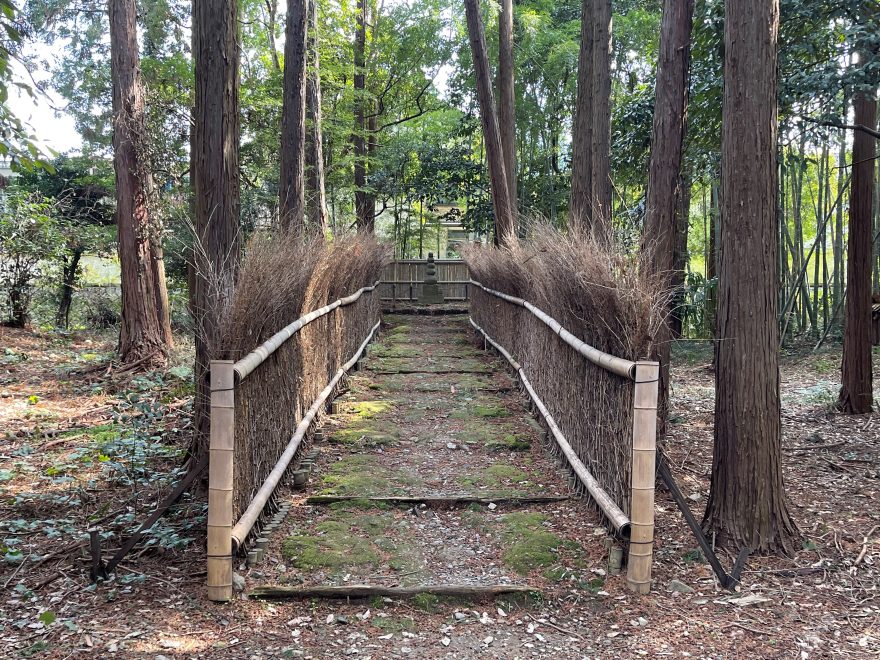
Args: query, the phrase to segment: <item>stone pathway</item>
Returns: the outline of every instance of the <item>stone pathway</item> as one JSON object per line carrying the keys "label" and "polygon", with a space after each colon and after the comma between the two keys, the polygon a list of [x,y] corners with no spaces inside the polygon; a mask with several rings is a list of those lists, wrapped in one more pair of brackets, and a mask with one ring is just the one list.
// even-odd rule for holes
{"label": "stone pathway", "polygon": [[[460,658],[492,648],[499,657],[507,657],[505,642],[486,631],[486,616],[493,619],[569,591],[588,597],[604,589],[607,569],[598,516],[585,502],[569,496],[568,474],[542,445],[544,433],[525,407],[517,385],[499,358],[477,347],[466,315],[422,316],[386,315],[379,340],[373,344],[361,371],[353,374],[349,392],[335,401],[335,413],[323,419],[323,437],[314,444],[319,453],[306,489],[290,494],[291,511],[271,539],[265,560],[248,572],[248,585],[294,588],[363,585],[418,588],[439,585],[524,585],[535,591],[482,604],[421,593],[406,603],[417,614],[408,618],[384,612],[398,603],[385,596],[361,602],[358,612],[372,610],[367,619],[355,619],[364,636],[383,646],[414,648],[420,617],[441,615],[439,628],[425,640],[426,646]],[[528,619],[520,619],[525,641],[507,633],[515,649],[535,641],[526,628]],[[428,503],[376,501],[383,497],[425,498]],[[324,496],[322,504],[306,498]]]}

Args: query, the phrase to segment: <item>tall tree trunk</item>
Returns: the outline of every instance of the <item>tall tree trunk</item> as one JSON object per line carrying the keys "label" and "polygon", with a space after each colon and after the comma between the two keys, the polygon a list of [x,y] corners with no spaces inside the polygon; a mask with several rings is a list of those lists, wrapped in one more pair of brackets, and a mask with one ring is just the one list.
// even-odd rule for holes
{"label": "tall tree trunk", "polygon": [[[677,296],[673,293],[676,247],[680,253],[680,226],[689,220],[678,211],[681,196],[681,168],[689,86],[689,58],[694,4],[693,0],[665,0],[663,4],[659,57],[655,87],[655,99],[652,143],[646,197],[646,212],[642,243],[644,266],[670,298],[664,317],[669,319]],[[669,326],[663,324],[655,341],[652,357],[660,362],[659,410],[658,418],[660,435],[664,434],[668,409],[670,343],[673,336]]]}
{"label": "tall tree trunk", "polygon": [[305,148],[306,126],[305,120],[307,13],[306,0],[288,0],[284,53],[283,104],[281,124],[279,202],[280,225],[283,229],[302,234],[305,217]]}
{"label": "tall tree trunk", "polygon": [[593,25],[593,5],[595,0],[582,0],[581,8],[580,47],[578,65],[576,102],[572,140],[571,187],[569,206],[569,225],[587,228],[592,227],[592,209],[591,205],[592,189],[592,135],[593,99],[591,87],[593,76],[593,50],[594,46]]}
{"label": "tall tree trunk", "polygon": [[306,161],[309,220],[311,231],[326,235],[329,230],[327,206],[326,202],[322,123],[319,45],[317,0],[309,0],[308,57],[307,86],[306,94],[307,110]]}
{"label": "tall tree trunk", "polygon": [[499,56],[498,79],[499,108],[498,115],[508,192],[513,213],[516,214],[517,204],[515,92],[514,85],[513,15],[513,0],[501,0],[501,10],[499,16]]}
{"label": "tall tree trunk", "polygon": [[719,278],[718,341],[716,345],[716,391],[714,448],[711,488],[704,523],[722,545],[759,551],[791,551],[798,532],[788,510],[781,468],[781,430],[778,357],[776,218],[777,62],[778,0],[725,0],[725,24],[724,92],[722,116],[722,247]]}
{"label": "tall tree trunk", "polygon": [[354,84],[355,128],[353,138],[354,164],[355,206],[357,226],[359,230],[372,232],[374,227],[373,215],[369,210],[369,197],[366,189],[367,145],[366,134],[367,130],[366,119],[365,55],[366,45],[366,0],[357,0],[356,29],[354,47]]}
{"label": "tall tree trunk", "polygon": [[611,150],[611,27],[612,20],[611,0],[594,0],[593,78],[591,88],[593,97],[592,108],[593,112],[591,142],[593,229],[599,237],[608,236],[611,228],[612,188],[610,164]]}
{"label": "tall tree trunk", "polygon": [[[842,385],[838,402],[839,409],[848,414],[871,413],[873,402],[872,392],[871,317],[872,296],[871,285],[873,245],[872,227],[873,215],[875,138],[862,131],[855,131],[853,139],[853,164],[850,197],[847,272],[847,288],[845,310],[845,328],[842,367]],[[876,125],[876,99],[874,95],[862,92],[853,96],[854,118],[856,123],[873,129]]]}
{"label": "tall tree trunk", "polygon": [[504,245],[514,232],[514,219],[513,208],[507,185],[507,177],[504,164],[504,157],[494,99],[483,24],[480,12],[479,0],[465,0],[465,5],[469,38],[475,69],[476,85],[486,151],[495,220],[494,240],[496,245]]}
{"label": "tall tree trunk", "polygon": [[[839,145],[837,163],[837,188],[839,197],[835,217],[833,247],[834,259],[833,294],[834,306],[836,310],[843,297],[843,270],[844,266],[843,247],[843,217],[844,203],[842,190],[844,186],[846,154],[847,143],[845,130],[841,129],[839,135]],[[844,95],[841,117],[846,117],[848,113],[848,98]],[[831,323],[837,322],[836,317]]]}
{"label": "tall tree trunk", "polygon": [[277,0],[265,0],[267,12],[267,24],[266,28],[267,32],[268,44],[273,64],[276,71],[281,71],[281,66],[278,55],[276,40],[276,29],[278,4]]}
{"label": "tall tree trunk", "polygon": [[217,332],[219,305],[232,294],[239,258],[239,144],[240,140],[238,6],[237,0],[193,0],[193,51],[195,74],[195,100],[191,150],[192,186],[196,242],[191,261],[190,308],[195,328],[195,367],[196,393],[194,403],[194,437],[191,451],[197,460],[204,456],[208,446],[210,390],[207,375],[210,359],[223,357]]}
{"label": "tall tree trunk", "polygon": [[692,195],[692,180],[690,171],[684,171],[679,177],[679,191],[677,195],[675,225],[676,231],[673,249],[673,261],[671,285],[672,289],[672,304],[669,325],[673,340],[682,337],[684,320],[683,307],[685,300],[685,277],[689,259],[688,246],[688,240],[690,225],[690,211]]}
{"label": "tall tree trunk", "polygon": [[[720,236],[721,232],[720,219],[720,196],[717,181],[713,179],[710,184],[710,209],[709,242],[708,257],[706,267],[707,290],[706,295],[705,328],[707,335],[712,338],[717,337],[717,272],[718,258],[720,251]],[[709,284],[712,280],[716,280],[713,285]]]}
{"label": "tall tree trunk", "polygon": [[77,277],[79,273],[79,266],[83,251],[81,247],[76,247],[65,261],[62,270],[62,277],[60,299],[55,322],[56,327],[65,329],[69,329],[69,317],[72,304],[72,299]]}
{"label": "tall tree trunk", "polygon": [[[164,269],[156,246],[161,240],[160,231],[151,221],[149,206],[152,182],[145,159],[146,149],[146,131],[144,93],[140,70],[137,37],[137,10],[135,0],[109,0],[113,118],[114,130],[113,140],[116,181],[118,248],[121,269],[122,315],[118,353],[123,362],[164,363],[170,344],[171,334],[167,311],[167,295],[164,288]],[[161,301],[165,299],[164,317]]]}

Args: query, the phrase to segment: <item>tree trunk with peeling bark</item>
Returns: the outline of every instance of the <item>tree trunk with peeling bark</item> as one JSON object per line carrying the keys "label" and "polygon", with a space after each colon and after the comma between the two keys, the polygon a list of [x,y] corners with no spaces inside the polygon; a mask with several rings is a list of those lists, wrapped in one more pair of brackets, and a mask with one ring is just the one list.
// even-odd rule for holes
{"label": "tree trunk with peeling bark", "polygon": [[317,0],[310,0],[309,9],[307,88],[306,92],[307,106],[306,163],[307,204],[310,230],[325,236],[329,230],[325,184],[322,125],[319,44]]}
{"label": "tree trunk with peeling bark", "polygon": [[592,56],[593,54],[592,105],[591,155],[592,172],[591,176],[592,192],[591,199],[593,232],[600,237],[608,237],[611,227],[611,214],[612,188],[610,163],[611,151],[611,27],[612,18],[611,0],[593,0],[593,26],[594,34]]}
{"label": "tree trunk with peeling bark", "polygon": [[588,228],[592,226],[592,210],[591,206],[592,188],[592,106],[593,100],[591,87],[593,64],[593,26],[592,21],[594,0],[582,0],[581,11],[580,46],[578,65],[577,89],[572,142],[571,185],[569,208],[569,223],[573,226]]}
{"label": "tree trunk with peeling bark", "polygon": [[369,207],[369,195],[366,188],[367,164],[367,140],[365,68],[366,36],[366,0],[357,0],[356,31],[354,45],[354,84],[355,128],[353,136],[354,162],[355,211],[358,230],[372,232],[374,229],[374,219]]}
{"label": "tree trunk with peeling bark", "polygon": [[509,194],[504,162],[504,157],[492,85],[492,79],[488,60],[484,29],[478,0],[465,0],[465,6],[469,38],[475,69],[475,78],[486,152],[495,220],[494,240],[496,245],[503,245],[514,233],[514,223],[513,208]]}
{"label": "tree trunk with peeling bark", "polygon": [[195,363],[194,434],[191,451],[197,462],[206,454],[208,446],[210,389],[207,376],[210,359],[221,357],[217,331],[219,313],[222,305],[232,294],[239,258],[239,194],[239,145],[240,141],[238,7],[236,0],[193,0],[193,51],[195,74],[195,99],[191,151],[192,189],[195,226],[195,242],[190,269],[190,308],[195,328]]}
{"label": "tree trunk with peeling bark", "polygon": [[514,69],[513,18],[513,0],[502,0],[499,18],[499,58],[498,77],[499,109],[498,113],[500,134],[504,156],[504,160],[508,191],[513,212],[516,215],[517,203],[516,157],[516,126],[515,103]]}
{"label": "tree trunk with peeling bark", "polygon": [[114,167],[116,175],[116,216],[118,232],[118,251],[121,269],[122,317],[118,350],[123,363],[163,364],[172,342],[161,250],[161,228],[151,221],[150,200],[153,184],[146,161],[147,143],[144,92],[141,76],[137,38],[137,10],[135,0],[109,0],[113,124]]}
{"label": "tree trunk with peeling bark", "polygon": [[714,449],[710,495],[703,524],[709,532],[716,534],[718,543],[735,549],[747,547],[754,551],[793,551],[798,532],[789,512],[782,472],[778,353],[777,228],[777,107],[777,37],[779,22],[779,0],[725,0],[725,24],[724,93],[722,115],[722,223],[718,295],[718,335],[715,370],[716,387]]}
{"label": "tree trunk with peeling bark", "polygon": [[[643,266],[670,300],[664,315],[667,320],[671,318],[672,310],[676,249],[681,250],[679,224],[688,218],[680,218],[682,152],[685,133],[689,83],[689,58],[694,4],[693,0],[664,0],[662,16],[659,57],[655,87],[652,145],[649,166],[646,200],[646,213],[642,241]],[[652,353],[652,358],[660,362],[660,378],[658,412],[658,430],[662,436],[665,431],[669,394],[669,364],[672,333],[669,325],[664,322],[659,331]]]}
{"label": "tree trunk with peeling bark", "polygon": [[281,128],[281,145],[279,195],[279,211],[281,227],[285,230],[302,234],[305,220],[305,194],[306,80],[307,0],[288,0],[284,53],[283,102]]}
{"label": "tree trunk with peeling bark", "polygon": [[[841,377],[842,383],[838,404],[839,410],[851,414],[871,413],[873,407],[872,384],[872,289],[871,285],[873,245],[872,232],[876,139],[865,131],[856,130],[853,136],[853,158],[849,211],[849,229],[847,253],[847,287],[845,309],[845,328]],[[855,123],[874,129],[876,125],[876,99],[874,95],[863,92],[853,97]]]}

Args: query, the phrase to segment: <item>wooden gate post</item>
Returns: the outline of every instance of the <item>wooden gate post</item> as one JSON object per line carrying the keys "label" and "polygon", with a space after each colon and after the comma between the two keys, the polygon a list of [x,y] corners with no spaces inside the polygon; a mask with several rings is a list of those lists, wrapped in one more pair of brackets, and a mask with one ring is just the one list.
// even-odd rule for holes
{"label": "wooden gate post", "polygon": [[207,586],[208,598],[213,601],[230,601],[233,595],[232,579],[233,575],[232,544],[233,508],[232,504],[233,486],[234,422],[234,363],[230,360],[212,360],[210,364],[210,386],[211,390],[207,540]]}
{"label": "wooden gate post", "polygon": [[644,594],[650,593],[654,528],[654,497],[656,477],[656,442],[659,363],[650,361],[637,361],[635,371],[632,449],[631,494],[631,529],[627,576],[629,589]]}

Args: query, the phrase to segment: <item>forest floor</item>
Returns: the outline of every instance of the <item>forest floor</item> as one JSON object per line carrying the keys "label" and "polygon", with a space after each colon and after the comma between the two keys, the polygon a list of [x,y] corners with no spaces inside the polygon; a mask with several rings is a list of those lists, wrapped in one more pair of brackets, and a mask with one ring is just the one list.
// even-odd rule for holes
{"label": "forest floor", "polygon": [[[720,591],[682,517],[666,492],[657,493],[657,537],[652,594],[638,597],[627,590],[624,574],[614,576],[598,515],[586,501],[571,498],[527,504],[515,500],[525,496],[569,496],[567,475],[541,445],[541,434],[499,358],[473,348],[464,317],[386,317],[382,335],[333,416],[327,416],[308,488],[285,493],[291,511],[271,538],[266,559],[252,568],[238,567],[248,593],[259,586],[481,584],[526,585],[535,593],[480,602],[445,598],[342,600],[254,600],[240,594],[230,605],[211,604],[204,598],[204,502],[187,495],[127,559],[110,582],[89,586],[85,530],[96,525],[104,532],[107,557],[180,476],[181,446],[187,437],[191,399],[188,347],[182,346],[167,372],[132,375],[101,367],[112,352],[114,338],[106,333],[47,334],[0,329],[0,582],[0,639],[11,657],[271,658],[616,657],[867,657],[880,655],[880,506],[880,431],[877,414],[849,417],[834,412],[840,349],[786,353],[782,362],[784,471],[793,513],[804,537],[794,558],[750,557],[740,593]],[[668,456],[674,472],[698,519],[706,503],[712,448],[713,380],[709,343],[682,343],[675,348]],[[321,494],[371,497],[382,494],[429,496],[477,496],[500,503],[448,507],[394,506],[367,501],[309,505],[304,498]],[[734,558],[721,552],[722,562],[729,568]]]}

